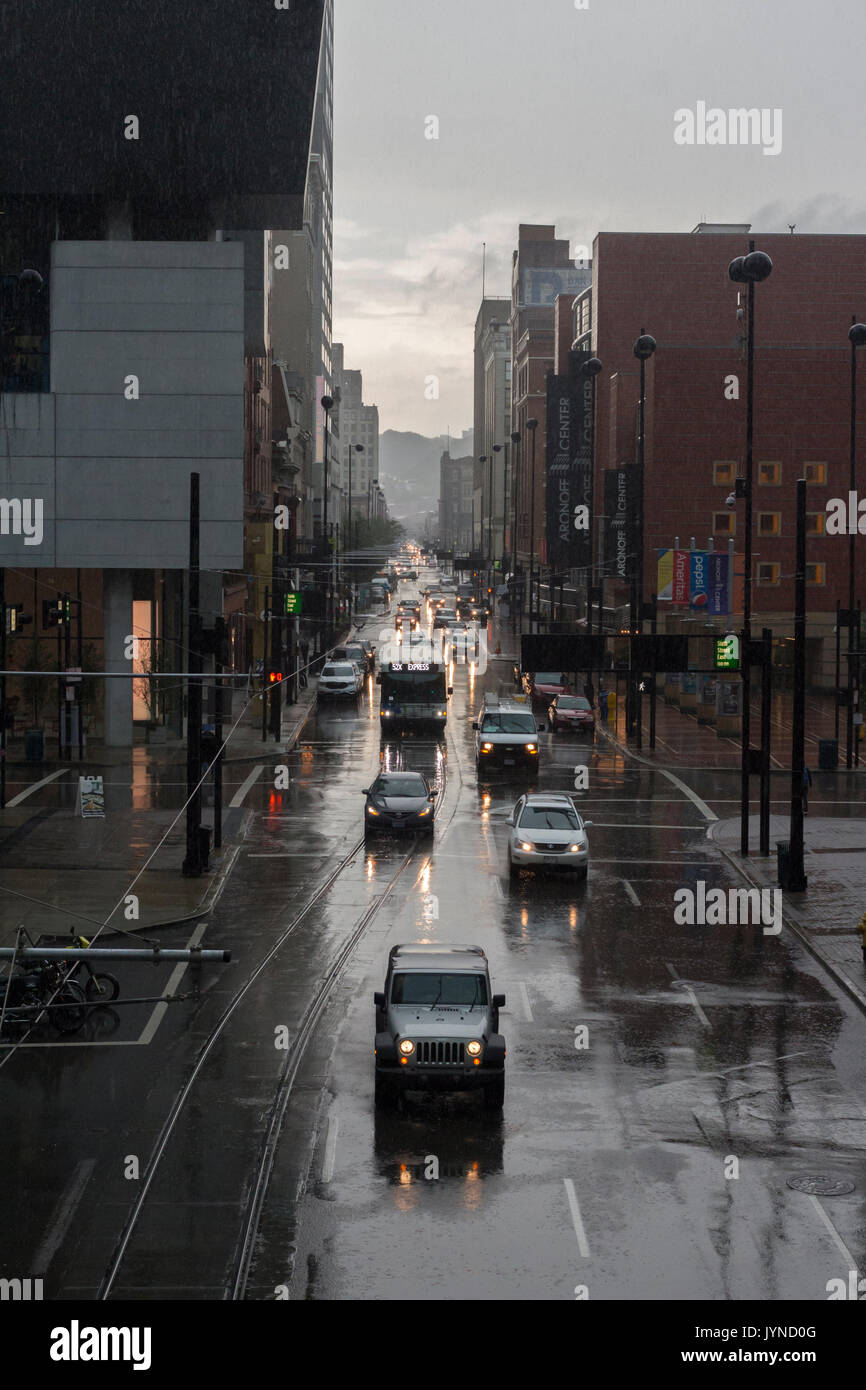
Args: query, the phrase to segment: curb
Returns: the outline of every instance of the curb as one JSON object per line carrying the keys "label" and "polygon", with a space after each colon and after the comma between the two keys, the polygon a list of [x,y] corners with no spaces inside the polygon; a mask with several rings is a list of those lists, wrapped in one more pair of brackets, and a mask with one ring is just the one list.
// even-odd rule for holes
{"label": "curb", "polygon": [[[801,926],[783,909],[782,918],[785,925],[797,938],[810,954],[827,972],[857,1006],[866,1014],[866,996],[836,964],[828,958],[810,936],[807,929]],[[766,886],[749,874],[741,862],[720,844],[716,838],[715,829],[722,822],[718,820],[708,825],[706,834],[720,854],[726,858],[731,866],[753,887],[760,889]],[[646,759],[625,746],[604,727],[598,726],[605,737],[626,756],[631,757],[646,766],[661,768],[659,764],[648,763]]]}
{"label": "curb", "polygon": [[[855,1004],[866,1014],[866,996],[840,968],[824,954],[808,933],[808,929],[801,926],[783,909],[782,918],[785,925],[793,933],[812,956],[821,964]],[[741,875],[744,879],[754,887],[760,889],[767,886],[748,873],[741,861],[718,842],[714,833],[715,827],[722,822],[716,822],[708,827],[708,838],[712,840],[716,848]]]}

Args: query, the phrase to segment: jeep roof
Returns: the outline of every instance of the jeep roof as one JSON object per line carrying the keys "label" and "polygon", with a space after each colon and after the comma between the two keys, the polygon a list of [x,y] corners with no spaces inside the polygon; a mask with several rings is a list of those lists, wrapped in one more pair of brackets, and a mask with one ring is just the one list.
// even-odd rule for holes
{"label": "jeep roof", "polygon": [[486,971],[487,965],[486,955],[482,948],[470,945],[423,943],[405,943],[394,946],[389,953],[389,965],[394,966],[405,963],[413,969],[428,970],[441,970],[446,966],[450,969]]}

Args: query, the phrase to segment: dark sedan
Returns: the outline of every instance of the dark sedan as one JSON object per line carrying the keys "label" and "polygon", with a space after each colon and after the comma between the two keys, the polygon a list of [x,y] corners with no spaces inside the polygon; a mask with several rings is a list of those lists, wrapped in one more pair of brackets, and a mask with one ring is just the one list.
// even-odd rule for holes
{"label": "dark sedan", "polygon": [[349,643],[334,648],[329,655],[329,660],[336,661],[354,661],[366,675],[373,672],[375,664],[374,652],[367,644],[357,643]]}
{"label": "dark sedan", "polygon": [[366,797],[365,814],[365,836],[387,831],[408,831],[432,834],[434,829],[436,791],[421,773],[408,771],[381,773],[370,787],[363,790]]}
{"label": "dark sedan", "polygon": [[550,703],[548,710],[548,720],[552,733],[571,732],[593,734],[595,727],[594,715],[588,698],[561,694]]}

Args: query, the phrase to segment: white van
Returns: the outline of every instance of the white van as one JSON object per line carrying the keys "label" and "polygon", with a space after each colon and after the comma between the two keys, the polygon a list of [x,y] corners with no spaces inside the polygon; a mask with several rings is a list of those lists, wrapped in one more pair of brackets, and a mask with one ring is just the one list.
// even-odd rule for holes
{"label": "white van", "polygon": [[544,731],[544,725],[538,725],[529,706],[513,699],[487,694],[484,699],[479,720],[474,722],[476,766],[480,774],[486,768],[494,767],[537,768],[539,760],[538,734]]}

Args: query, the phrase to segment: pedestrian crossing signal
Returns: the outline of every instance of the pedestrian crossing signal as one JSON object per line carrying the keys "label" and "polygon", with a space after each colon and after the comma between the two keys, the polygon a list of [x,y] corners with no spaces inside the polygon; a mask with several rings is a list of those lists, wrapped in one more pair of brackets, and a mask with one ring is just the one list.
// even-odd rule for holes
{"label": "pedestrian crossing signal", "polygon": [[283,677],[282,673],[277,671],[269,671],[269,683],[272,684],[277,683],[282,681]]}

